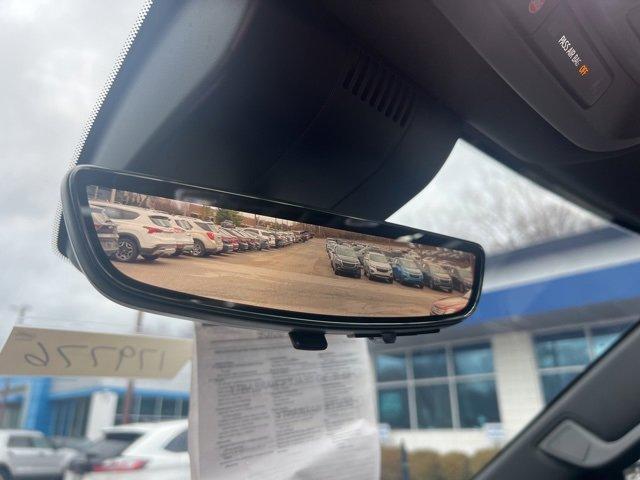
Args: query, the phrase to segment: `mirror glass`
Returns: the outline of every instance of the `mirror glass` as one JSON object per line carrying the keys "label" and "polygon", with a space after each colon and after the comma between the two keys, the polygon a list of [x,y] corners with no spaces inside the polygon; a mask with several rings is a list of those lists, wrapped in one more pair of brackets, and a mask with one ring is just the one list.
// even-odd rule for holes
{"label": "mirror glass", "polygon": [[409,238],[384,238],[359,232],[343,230],[202,204],[196,200],[187,202],[98,186],[88,186],[87,191],[90,212],[100,245],[115,267],[125,275],[140,282],[170,290],[230,303],[316,314],[367,317],[411,317],[454,314],[466,308],[473,287],[475,255],[469,252],[424,244],[424,234],[419,232]]}

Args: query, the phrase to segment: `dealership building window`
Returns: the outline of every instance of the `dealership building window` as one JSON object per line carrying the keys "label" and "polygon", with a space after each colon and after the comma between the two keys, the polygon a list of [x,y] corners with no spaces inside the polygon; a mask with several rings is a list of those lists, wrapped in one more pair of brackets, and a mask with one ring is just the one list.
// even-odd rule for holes
{"label": "dealership building window", "polygon": [[487,423],[500,422],[491,344],[486,342],[458,346],[452,345],[407,351],[378,354],[374,357],[377,385],[379,422],[388,424],[395,429],[433,429],[478,428]]}
{"label": "dealership building window", "polygon": [[90,397],[86,396],[57,400],[52,401],[52,406],[51,435],[69,437],[84,437],[87,423],[90,401]]}
{"label": "dealership building window", "polygon": [[[136,395],[133,399],[129,417],[131,422],[151,422],[183,418],[188,417],[189,401],[188,397],[177,397],[146,395]],[[124,417],[124,395],[119,395],[116,411],[116,424],[121,424]]]}
{"label": "dealership building window", "polygon": [[567,331],[539,334],[535,335],[534,340],[536,359],[539,371],[542,391],[545,403],[549,402],[559,394],[586,366],[605,352],[631,324],[626,323],[614,325],[587,327]]}
{"label": "dealership building window", "polygon": [[4,403],[0,402],[0,409],[3,409],[2,414],[0,418],[0,429],[14,429],[19,427],[20,421],[22,414],[22,408],[23,404],[22,401],[13,401]]}

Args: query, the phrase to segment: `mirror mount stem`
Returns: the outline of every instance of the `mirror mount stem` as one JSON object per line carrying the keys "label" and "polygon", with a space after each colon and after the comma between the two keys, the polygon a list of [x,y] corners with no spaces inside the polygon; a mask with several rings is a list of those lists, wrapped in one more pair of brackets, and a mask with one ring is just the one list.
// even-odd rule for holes
{"label": "mirror mount stem", "polygon": [[297,330],[293,330],[288,333],[294,348],[298,350],[316,351],[325,350],[327,349],[327,341],[324,333],[305,331]]}

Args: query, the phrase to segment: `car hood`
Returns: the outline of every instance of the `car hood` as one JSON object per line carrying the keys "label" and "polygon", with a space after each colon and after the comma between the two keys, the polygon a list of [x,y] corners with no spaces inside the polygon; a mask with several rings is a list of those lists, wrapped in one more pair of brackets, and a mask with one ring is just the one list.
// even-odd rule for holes
{"label": "car hood", "polygon": [[391,267],[389,263],[385,262],[368,261],[369,265],[378,268],[386,268],[390,269]]}
{"label": "car hood", "polygon": [[435,302],[434,301],[434,306],[441,308],[453,307],[460,306],[465,306],[468,301],[467,299],[461,296],[452,297],[444,298]]}
{"label": "car hood", "polygon": [[418,269],[404,267],[400,267],[407,273],[416,275],[418,274],[422,274],[422,272]]}
{"label": "car hood", "polygon": [[441,280],[449,280],[451,279],[450,275],[446,274],[434,274],[432,276]]}

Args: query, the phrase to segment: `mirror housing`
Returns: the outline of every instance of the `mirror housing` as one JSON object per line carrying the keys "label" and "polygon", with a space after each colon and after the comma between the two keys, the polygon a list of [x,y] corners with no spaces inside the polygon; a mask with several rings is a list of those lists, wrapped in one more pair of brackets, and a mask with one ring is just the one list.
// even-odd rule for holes
{"label": "mirror housing", "polygon": [[[125,306],[160,314],[240,327],[277,329],[289,331],[295,348],[314,349],[326,348],[323,334],[330,333],[382,339],[387,342],[395,340],[396,336],[437,332],[441,328],[456,324],[468,317],[475,310],[480,294],[484,268],[484,251],[479,244],[383,222],[375,222],[337,215],[294,205],[177,183],[141,175],[88,166],[79,166],[70,171],[62,182],[62,201],[65,226],[77,265],[95,287],[108,298]],[[345,236],[338,239],[336,245],[344,245],[348,256],[355,242],[346,238],[379,239],[390,246],[384,251],[362,241],[370,253],[385,254],[390,265],[416,261],[428,247],[434,252],[452,252],[470,265],[467,279],[461,285],[465,295],[454,298],[467,299],[466,304],[451,314],[431,314],[426,304],[424,314],[407,313],[390,316],[385,309],[368,316],[346,311],[324,313],[314,308],[275,308],[270,304],[253,304],[165,288],[164,283],[140,281],[135,274],[123,273],[122,266],[110,260],[96,232],[97,226],[94,211],[105,206],[91,203],[87,191],[91,189],[110,189],[113,203],[117,192],[123,192],[172,202],[176,205],[196,205],[214,209],[220,208],[245,215],[280,220],[280,225],[313,225],[321,232],[342,232]],[[336,239],[327,238],[321,247],[325,245],[331,262],[337,254],[330,252]],[[150,219],[167,215],[160,211],[133,207],[153,214]],[[247,245],[258,246],[257,238],[244,240]],[[174,271],[182,276],[185,272],[183,264]],[[387,291],[381,286],[378,294],[383,300]],[[392,249],[392,245],[407,245],[405,250]],[[149,260],[157,259],[156,251],[148,253]],[[421,273],[419,289],[414,289],[416,296],[423,288]],[[175,246],[161,254],[175,254]],[[344,284],[344,292],[352,290],[352,284]],[[297,237],[290,232],[281,232],[293,239]],[[415,294],[408,289],[402,291],[402,295]],[[145,227],[160,231],[163,226]],[[216,268],[214,262],[210,263],[212,273]],[[123,207],[123,203],[106,204]],[[273,297],[278,297],[278,290],[274,289]],[[391,253],[401,256],[392,259]],[[102,216],[107,209],[98,211]]]}

